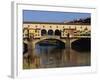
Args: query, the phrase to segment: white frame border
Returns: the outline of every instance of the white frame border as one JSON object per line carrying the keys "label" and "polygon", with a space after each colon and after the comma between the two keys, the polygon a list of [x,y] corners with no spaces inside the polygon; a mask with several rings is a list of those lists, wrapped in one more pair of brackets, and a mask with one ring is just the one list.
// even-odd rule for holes
{"label": "white frame border", "polygon": [[[49,76],[50,78],[50,75],[53,76],[59,75],[58,76],[69,74],[81,73],[92,72],[96,72],[96,51],[94,49],[96,48],[95,41],[95,36],[93,36],[95,32],[96,28],[95,30],[96,22],[96,9],[94,8],[78,7],[64,6],[48,5],[31,4],[30,2],[30,4],[24,3],[12,2],[12,55],[11,53],[12,63],[11,61],[12,65],[11,65],[12,67],[11,76],[15,78],[20,77],[36,77],[34,78]],[[22,53],[22,35],[19,34],[22,34],[22,28],[19,26],[22,26],[22,11],[23,9],[34,10],[38,10],[55,11],[68,12],[66,11],[77,12],[87,12],[91,13],[91,34],[92,36],[91,43],[92,41],[91,46],[91,66],[79,67],[74,67],[68,68],[70,67],[65,68],[61,68],[57,69],[59,68],[45,69],[40,69],[26,70],[22,70],[22,55],[18,55],[18,53]]]}

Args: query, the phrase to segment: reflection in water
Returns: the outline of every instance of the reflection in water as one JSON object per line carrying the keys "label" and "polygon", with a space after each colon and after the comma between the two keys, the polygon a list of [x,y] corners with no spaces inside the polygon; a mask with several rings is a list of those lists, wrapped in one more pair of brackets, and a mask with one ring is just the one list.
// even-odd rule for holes
{"label": "reflection in water", "polygon": [[45,46],[42,45],[41,47],[39,44],[37,44],[35,50],[34,48],[35,52],[35,56],[36,55],[40,57],[40,66],[41,68],[45,68],[60,67],[66,67],[71,66],[69,67],[74,66],[89,66],[90,64],[90,53],[88,52],[83,52],[85,53],[79,52],[78,52],[67,47],[64,49],[56,48],[58,47],[53,45]]}
{"label": "reflection in water", "polygon": [[[24,64],[23,67],[24,69],[28,69],[41,68],[50,68],[63,67],[67,67],[82,66],[90,66],[91,59],[90,56],[91,56],[90,51],[81,52],[77,51],[74,50],[70,48],[70,44],[69,40],[65,42],[68,42],[64,45],[60,45],[62,44],[58,42],[55,44],[55,40],[54,43],[50,43],[50,40],[49,43],[47,41],[45,46],[45,41],[43,42],[41,42],[37,44],[36,45],[34,49],[33,50],[32,48],[33,52],[29,52],[34,54],[32,58],[32,55],[30,58],[30,55],[28,60],[27,56],[27,52],[25,55],[24,53],[23,64]],[[52,40],[51,42],[53,42]],[[65,47],[62,47],[63,46]]]}

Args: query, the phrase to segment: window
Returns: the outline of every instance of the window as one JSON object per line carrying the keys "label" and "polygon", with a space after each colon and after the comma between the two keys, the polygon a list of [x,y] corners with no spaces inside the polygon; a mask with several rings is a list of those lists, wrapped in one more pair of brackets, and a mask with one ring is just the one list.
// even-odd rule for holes
{"label": "window", "polygon": [[55,27],[58,28],[58,26]]}
{"label": "window", "polygon": [[37,36],[37,34],[34,35]]}
{"label": "window", "polygon": [[42,27],[45,28],[45,26]]}
{"label": "window", "polygon": [[34,31],[37,32],[37,30]]}
{"label": "window", "polygon": [[52,26],[49,27],[52,28]]}

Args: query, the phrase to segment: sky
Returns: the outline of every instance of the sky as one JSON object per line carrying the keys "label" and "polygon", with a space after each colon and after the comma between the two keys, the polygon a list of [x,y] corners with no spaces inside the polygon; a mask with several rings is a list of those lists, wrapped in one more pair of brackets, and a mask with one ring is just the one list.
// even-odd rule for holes
{"label": "sky", "polygon": [[23,21],[34,22],[66,22],[78,19],[82,18],[86,18],[91,16],[91,14],[89,13],[81,13],[77,12],[79,13],[73,12],[63,12],[49,11],[40,11],[36,10],[38,11],[34,10],[23,10]]}

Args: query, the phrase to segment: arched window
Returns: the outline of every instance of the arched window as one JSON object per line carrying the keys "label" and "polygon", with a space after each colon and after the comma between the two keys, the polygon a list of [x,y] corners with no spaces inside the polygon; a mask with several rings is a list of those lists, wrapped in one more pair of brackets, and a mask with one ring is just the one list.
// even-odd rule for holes
{"label": "arched window", "polygon": [[61,31],[57,29],[56,31],[55,29],[55,35],[60,36],[61,36]]}
{"label": "arched window", "polygon": [[43,30],[42,28],[41,33],[42,36],[47,35],[47,32],[44,28]]}
{"label": "arched window", "polygon": [[48,30],[48,35],[53,35],[53,30],[49,29],[51,30]]}

